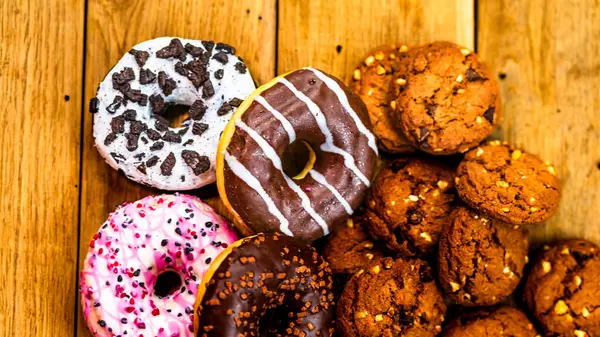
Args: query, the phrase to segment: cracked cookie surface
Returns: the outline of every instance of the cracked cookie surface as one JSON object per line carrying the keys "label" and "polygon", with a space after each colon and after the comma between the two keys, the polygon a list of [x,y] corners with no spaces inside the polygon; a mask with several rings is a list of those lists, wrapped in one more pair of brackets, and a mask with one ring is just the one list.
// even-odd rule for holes
{"label": "cracked cookie surface", "polygon": [[528,245],[527,232],[517,225],[513,226],[502,222],[490,219],[476,211],[465,206],[458,206],[452,213],[450,222],[446,225],[440,239],[438,255],[439,281],[446,294],[460,304],[466,306],[473,306],[492,305],[501,302],[515,290],[523,274],[523,270],[527,260]]}
{"label": "cracked cookie surface", "polygon": [[367,197],[365,216],[368,230],[374,237],[383,241],[389,249],[407,256],[416,256],[432,254],[437,246],[440,233],[450,214],[455,197],[454,180],[454,170],[435,161],[413,158],[415,159],[398,159],[382,170],[373,185]]}
{"label": "cracked cookie surface", "polygon": [[539,336],[534,326],[523,312],[515,308],[507,306],[501,306],[496,308],[484,309],[480,309],[474,312],[464,314],[452,321],[448,325],[444,330],[443,337],[534,337]]}
{"label": "cracked cookie surface", "polygon": [[525,284],[524,298],[528,306],[544,328],[549,336],[568,336],[585,337],[600,336],[600,250],[598,246],[588,241],[582,240],[569,240],[557,244],[551,247],[546,246],[536,259]]}
{"label": "cracked cookie surface", "polygon": [[354,274],[359,270],[364,268],[373,261],[375,261],[383,257],[384,253],[369,235],[364,227],[364,221],[361,216],[354,216],[346,222],[346,226],[341,226],[329,236],[327,243],[324,248],[323,253],[325,260],[329,262],[329,266],[334,274]]}
{"label": "cracked cookie surface", "polygon": [[426,152],[434,154],[453,154],[466,151],[478,144],[492,132],[500,117],[500,98],[498,86],[490,71],[474,52],[449,42],[435,42],[410,50],[407,72],[396,75],[393,82],[395,101],[395,109],[391,114],[411,144]]}
{"label": "cracked cookie surface", "polygon": [[491,141],[468,152],[458,167],[456,180],[457,192],[462,199],[472,207],[480,210],[492,217],[513,224],[527,224],[541,222],[552,216],[558,207],[560,196],[560,183],[556,175],[554,167],[544,162],[537,156],[511,146],[507,142]]}
{"label": "cracked cookie surface", "polygon": [[336,322],[342,336],[348,337],[405,336],[412,336],[433,337],[441,331],[441,327],[446,309],[441,292],[436,283],[431,268],[426,262],[416,259],[394,259],[387,257],[368,266],[363,272],[359,272],[353,276],[347,284],[338,303],[337,316]]}
{"label": "cracked cookie surface", "polygon": [[353,92],[360,96],[367,108],[373,131],[377,138],[380,149],[392,153],[401,153],[414,152],[415,148],[411,146],[406,138],[395,124],[390,115],[391,109],[391,86],[394,76],[405,72],[407,68],[406,64],[407,52],[409,48],[405,45],[384,45],[370,52],[353,72],[350,87]]}

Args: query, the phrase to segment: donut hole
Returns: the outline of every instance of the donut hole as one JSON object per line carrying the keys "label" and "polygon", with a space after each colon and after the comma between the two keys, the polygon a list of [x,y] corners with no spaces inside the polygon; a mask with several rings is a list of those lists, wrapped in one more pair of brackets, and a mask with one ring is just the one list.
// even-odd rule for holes
{"label": "donut hole", "polygon": [[186,105],[180,104],[169,104],[165,109],[162,114],[163,117],[169,121],[171,128],[178,128],[182,127],[183,121],[188,118],[188,112],[191,107]]}
{"label": "donut hole", "polygon": [[158,275],[154,287],[154,293],[157,297],[162,298],[166,297],[174,293],[181,288],[183,282],[180,274],[175,271],[171,270],[167,270]]}
{"label": "donut hole", "polygon": [[283,170],[286,175],[295,179],[303,179],[308,172],[313,168],[316,157],[315,153],[311,146],[306,141],[298,140],[292,143],[287,147],[282,156],[282,162]]}

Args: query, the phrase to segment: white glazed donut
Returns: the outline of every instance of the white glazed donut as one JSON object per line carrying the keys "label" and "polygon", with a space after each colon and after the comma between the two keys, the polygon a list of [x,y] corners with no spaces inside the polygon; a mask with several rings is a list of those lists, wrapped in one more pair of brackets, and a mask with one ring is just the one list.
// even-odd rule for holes
{"label": "white glazed donut", "polygon": [[236,235],[224,219],[197,198],[181,194],[150,196],[136,202],[121,205],[109,217],[92,239],[80,278],[80,287],[84,317],[93,336],[107,337],[112,336],[193,336],[193,308],[199,284],[213,259],[229,245],[236,241]]}
{"label": "white glazed donut", "polygon": [[[187,190],[201,187],[215,181],[215,161],[219,138],[233,111],[255,88],[253,80],[241,59],[235,55],[235,49],[227,44],[167,37],[141,42],[122,58],[99,85],[96,97],[90,101],[90,112],[95,113],[93,130],[96,146],[109,165],[124,172],[127,177],[135,181],[164,190]],[[170,104],[176,104],[190,106],[189,117],[180,128],[171,128],[169,122],[162,115]]]}

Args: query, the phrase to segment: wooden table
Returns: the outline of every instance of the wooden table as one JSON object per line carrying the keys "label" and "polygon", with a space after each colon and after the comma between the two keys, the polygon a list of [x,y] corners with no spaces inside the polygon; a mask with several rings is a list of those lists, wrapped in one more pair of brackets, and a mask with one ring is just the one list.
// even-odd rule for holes
{"label": "wooden table", "polygon": [[87,111],[87,103],[112,65],[135,43],[162,35],[222,41],[235,45],[257,80],[263,83],[280,73],[311,64],[346,80],[365,52],[383,43],[403,42],[411,45],[445,38],[474,49],[492,66],[502,89],[505,117],[496,135],[554,162],[564,190],[560,211],[553,219],[532,229],[535,242],[544,242],[560,237],[582,236],[600,242],[600,58],[600,5],[594,0],[393,0],[96,0],[19,0],[0,1],[0,162],[0,336],[89,336],[78,308],[77,278],[90,238],[116,204],[137,199],[154,192],[126,179],[106,165],[94,148],[91,134],[92,116]]}

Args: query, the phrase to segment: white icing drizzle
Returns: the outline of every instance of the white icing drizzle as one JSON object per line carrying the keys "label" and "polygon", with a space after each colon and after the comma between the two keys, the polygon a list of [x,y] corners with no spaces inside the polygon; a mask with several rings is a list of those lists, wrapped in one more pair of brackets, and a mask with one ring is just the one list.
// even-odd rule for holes
{"label": "white icing drizzle", "polygon": [[227,151],[224,151],[224,159],[234,174],[241,179],[257,193],[265,202],[270,213],[276,217],[280,223],[280,231],[289,236],[293,237],[293,233],[289,230],[289,222],[283,215],[261,185],[257,178],[255,178],[249,170]]}
{"label": "white icing drizzle", "polygon": [[236,120],[236,126],[247,133],[258,144],[265,155],[281,173],[289,187],[300,197],[302,206],[307,213],[312,217],[323,230],[325,235],[329,234],[329,229],[327,224],[323,218],[315,211],[311,205],[310,200],[304,191],[290,178],[283,172],[281,160],[275,151],[267,141],[254,130],[251,128],[241,120]]}
{"label": "white icing drizzle", "polygon": [[351,107],[347,97],[343,90],[336,81],[332,79],[318,70],[308,67],[303,69],[311,71],[331,90],[335,93],[338,99],[344,108],[353,119],[359,131],[366,136],[368,140],[368,144],[371,148],[377,155],[378,151],[375,138],[371,131],[367,129],[355,111]]}
{"label": "white icing drizzle", "polygon": [[358,168],[352,155],[337,146],[333,143],[333,137],[331,132],[327,125],[326,118],[318,106],[309,98],[305,94],[301,92],[290,82],[284,78],[280,78],[277,82],[284,84],[295,96],[306,104],[309,110],[313,115],[321,131],[326,139],[325,143],[321,144],[320,149],[326,152],[335,153],[343,156],[345,166],[351,170],[360,179],[362,183],[368,187],[370,186],[370,181]]}
{"label": "white icing drizzle", "polygon": [[273,114],[275,118],[279,120],[286,132],[287,132],[290,144],[296,140],[296,134],[294,129],[290,122],[278,111],[273,108],[261,95],[255,97],[255,102],[261,105],[272,114]]}
{"label": "white icing drizzle", "polygon": [[327,182],[326,178],[322,174],[312,168],[309,173],[314,180],[323,185],[327,187],[334,195],[337,199],[344,207],[348,215],[353,215],[353,210],[349,203],[345,199],[339,192],[336,188]]}

